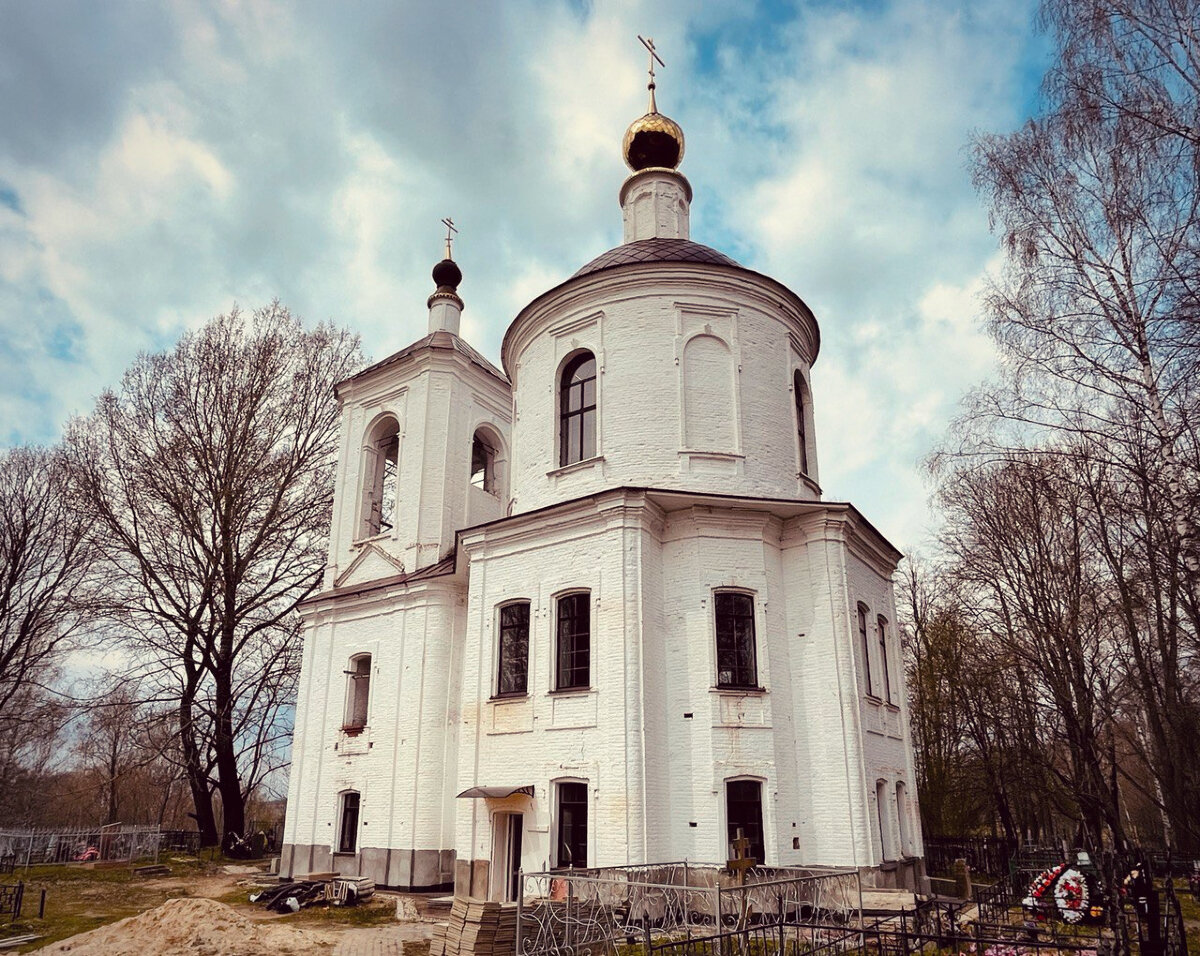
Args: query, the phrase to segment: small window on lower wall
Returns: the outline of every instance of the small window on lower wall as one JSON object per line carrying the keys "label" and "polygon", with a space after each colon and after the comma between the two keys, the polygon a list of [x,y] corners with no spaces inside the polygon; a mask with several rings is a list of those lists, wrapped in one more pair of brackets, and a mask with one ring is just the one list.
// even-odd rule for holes
{"label": "small window on lower wall", "polygon": [[588,824],[588,797],[587,784],[582,782],[562,782],[557,785],[558,797],[558,814],[556,863],[559,868],[585,868],[587,864]]}
{"label": "small window on lower wall", "polygon": [[743,837],[749,841],[748,855],[761,865],[764,861],[765,852],[762,809],[762,783],[756,780],[728,780],[726,784],[726,804],[728,848],[732,858],[735,841],[740,830]]}
{"label": "small window on lower wall", "polygon": [[346,791],[341,796],[339,837],[337,853],[355,853],[357,848],[357,835],[360,805],[360,793],[353,791]]}
{"label": "small window on lower wall", "polygon": [[756,660],[754,610],[754,598],[745,592],[719,591],[715,595],[717,674],[717,686],[723,688],[758,688]]}

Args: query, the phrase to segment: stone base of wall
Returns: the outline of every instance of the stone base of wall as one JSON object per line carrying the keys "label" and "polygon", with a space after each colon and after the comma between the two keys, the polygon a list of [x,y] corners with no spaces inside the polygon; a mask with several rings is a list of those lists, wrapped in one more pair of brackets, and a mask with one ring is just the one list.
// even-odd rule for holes
{"label": "stone base of wall", "polygon": [[284,844],[281,851],[279,872],[282,878],[293,878],[314,872],[337,872],[343,875],[356,875],[370,878],[381,888],[410,891],[449,890],[454,886],[456,854],[454,850],[442,850],[363,847],[357,854],[333,854],[328,846]]}
{"label": "stone base of wall", "polygon": [[920,895],[930,894],[931,890],[929,881],[925,871],[925,863],[923,858],[909,858],[898,861],[891,861],[875,867],[859,867],[862,886],[884,889],[906,889]]}

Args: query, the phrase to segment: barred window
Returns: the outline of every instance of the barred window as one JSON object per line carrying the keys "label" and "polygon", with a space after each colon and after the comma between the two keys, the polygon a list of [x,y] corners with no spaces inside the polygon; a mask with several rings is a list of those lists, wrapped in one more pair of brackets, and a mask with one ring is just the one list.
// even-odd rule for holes
{"label": "barred window", "polygon": [[857,611],[858,629],[863,660],[864,676],[864,690],[867,695],[875,695],[871,672],[870,651],[870,644],[868,636],[868,608],[863,604],[858,604]]}
{"label": "barred window", "polygon": [[738,592],[720,591],[715,594],[717,665],[717,687],[752,688],[758,686],[755,644],[754,603],[753,596]]}

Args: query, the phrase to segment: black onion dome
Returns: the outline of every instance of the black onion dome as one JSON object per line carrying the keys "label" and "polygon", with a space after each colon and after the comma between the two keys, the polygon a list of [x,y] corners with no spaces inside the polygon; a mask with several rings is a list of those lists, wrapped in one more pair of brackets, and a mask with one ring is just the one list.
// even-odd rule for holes
{"label": "black onion dome", "polygon": [[451,291],[455,291],[462,280],[462,272],[452,259],[444,259],[435,265],[432,271],[432,277],[439,289],[447,288]]}
{"label": "black onion dome", "polygon": [[579,269],[572,277],[580,277],[624,265],[641,263],[672,262],[713,264],[743,268],[735,260],[708,246],[685,239],[653,238],[622,244],[600,255]]}

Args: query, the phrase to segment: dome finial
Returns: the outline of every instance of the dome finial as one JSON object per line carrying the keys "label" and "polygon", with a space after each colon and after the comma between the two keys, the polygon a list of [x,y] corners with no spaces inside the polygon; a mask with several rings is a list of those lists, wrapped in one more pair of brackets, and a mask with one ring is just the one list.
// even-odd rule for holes
{"label": "dome finial", "polygon": [[627,165],[636,172],[651,167],[675,170],[681,161],[684,153],[684,138],[682,130],[676,122],[658,112],[655,97],[655,63],[665,68],[665,64],[656,51],[653,39],[637,36],[648,52],[649,96],[648,112],[629,126],[623,139],[623,153]]}
{"label": "dome finial", "polygon": [[452,245],[454,234],[458,231],[450,217],[441,220],[447,230],[445,241],[445,258],[434,266],[432,274],[436,289],[426,302],[430,311],[429,332],[444,330],[457,334],[459,327],[459,317],[463,308],[463,303],[456,290],[462,279],[462,272],[452,258]]}
{"label": "dome finial", "polygon": [[649,77],[648,86],[649,95],[648,114],[657,114],[657,110],[655,98],[655,91],[656,87],[654,66],[656,61],[665,68],[665,64],[658,55],[655,48],[653,38],[644,38],[638,34],[638,38],[646,48],[649,54],[648,65],[648,73]]}

